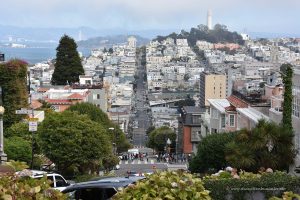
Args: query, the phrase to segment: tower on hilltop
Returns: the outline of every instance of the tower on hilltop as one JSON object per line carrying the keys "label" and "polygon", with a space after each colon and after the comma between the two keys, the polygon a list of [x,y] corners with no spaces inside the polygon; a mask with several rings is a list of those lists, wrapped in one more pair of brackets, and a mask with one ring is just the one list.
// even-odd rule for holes
{"label": "tower on hilltop", "polygon": [[207,26],[209,30],[212,30],[212,12],[210,8],[207,13]]}

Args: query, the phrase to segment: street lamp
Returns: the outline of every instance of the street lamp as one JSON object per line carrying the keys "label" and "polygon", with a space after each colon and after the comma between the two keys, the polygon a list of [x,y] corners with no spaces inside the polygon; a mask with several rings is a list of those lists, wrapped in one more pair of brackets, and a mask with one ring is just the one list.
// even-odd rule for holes
{"label": "street lamp", "polygon": [[4,144],[3,129],[3,115],[5,111],[4,107],[2,106],[0,106],[0,164],[1,164],[7,160],[7,156],[4,152]]}
{"label": "street lamp", "polygon": [[166,144],[167,142],[167,149],[168,153],[170,153],[170,149],[171,141],[168,137]]}
{"label": "street lamp", "polygon": [[116,129],[112,127],[110,127],[109,130],[111,130],[113,133],[113,144],[112,142],[113,146],[113,152],[115,156],[117,152],[116,139],[116,135],[114,130]]}

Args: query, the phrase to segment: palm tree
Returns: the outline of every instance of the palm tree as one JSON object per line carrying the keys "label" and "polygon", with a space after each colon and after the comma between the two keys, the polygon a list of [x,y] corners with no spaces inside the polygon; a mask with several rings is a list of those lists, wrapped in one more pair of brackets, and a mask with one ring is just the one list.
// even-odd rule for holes
{"label": "palm tree", "polygon": [[257,171],[261,167],[276,169],[281,170],[286,169],[293,162],[295,155],[295,151],[293,145],[293,134],[287,129],[282,126],[276,124],[272,122],[267,122],[263,120],[258,122],[256,127],[251,130],[244,129],[240,131],[234,141],[226,145],[226,161],[234,167],[241,168],[252,171]]}

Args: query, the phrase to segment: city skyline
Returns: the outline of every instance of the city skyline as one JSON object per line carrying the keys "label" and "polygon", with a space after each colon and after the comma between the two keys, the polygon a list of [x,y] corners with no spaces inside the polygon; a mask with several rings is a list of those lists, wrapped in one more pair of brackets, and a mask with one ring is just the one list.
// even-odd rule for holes
{"label": "city skyline", "polygon": [[250,2],[241,2],[237,0],[231,0],[224,2],[197,1],[197,0],[176,1],[166,0],[161,1],[157,0],[144,2],[137,0],[114,0],[110,1],[98,0],[88,0],[84,1],[80,0],[68,0],[64,1],[56,0],[47,3],[36,0],[29,0],[25,3],[20,0],[12,0],[2,5],[0,24],[4,25],[24,27],[41,27],[45,28],[54,27],[74,28],[75,27],[86,26],[98,29],[144,30],[155,29],[172,29],[176,30],[185,29],[187,30],[200,24],[206,24],[207,10],[212,9],[212,25],[218,23],[227,25],[230,30],[241,32],[260,32],[296,34],[300,34],[300,27],[295,26],[300,15],[296,10],[300,6],[300,2],[289,0],[283,2],[267,0],[263,1],[254,0]]}

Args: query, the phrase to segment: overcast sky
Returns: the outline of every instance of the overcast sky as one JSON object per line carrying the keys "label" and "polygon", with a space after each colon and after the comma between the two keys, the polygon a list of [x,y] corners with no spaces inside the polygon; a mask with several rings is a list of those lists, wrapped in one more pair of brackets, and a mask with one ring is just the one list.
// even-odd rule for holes
{"label": "overcast sky", "polygon": [[213,24],[218,23],[227,25],[230,30],[254,32],[293,33],[300,34],[300,0],[196,0],[2,0],[0,8],[0,24],[27,27],[75,27],[86,26],[99,29],[104,29],[119,28],[129,30],[170,29],[188,29],[199,24],[206,24],[206,17],[208,8],[212,10],[212,15]]}

